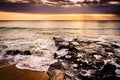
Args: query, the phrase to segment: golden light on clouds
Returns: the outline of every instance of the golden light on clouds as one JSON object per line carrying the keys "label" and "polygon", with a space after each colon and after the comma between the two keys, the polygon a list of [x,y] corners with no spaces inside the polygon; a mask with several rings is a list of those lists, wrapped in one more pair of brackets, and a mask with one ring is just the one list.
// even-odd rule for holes
{"label": "golden light on clouds", "polygon": [[111,14],[37,14],[23,13],[8,12],[0,12],[0,17],[1,15],[0,20],[120,20],[120,18],[115,15]]}

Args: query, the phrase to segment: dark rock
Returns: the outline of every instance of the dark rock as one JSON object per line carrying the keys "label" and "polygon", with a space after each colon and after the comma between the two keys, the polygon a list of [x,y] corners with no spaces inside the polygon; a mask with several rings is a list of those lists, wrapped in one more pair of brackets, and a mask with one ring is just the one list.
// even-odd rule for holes
{"label": "dark rock", "polygon": [[92,69],[92,66],[89,64],[85,62],[82,62],[81,66],[82,68],[87,70]]}
{"label": "dark rock", "polygon": [[[117,64],[120,64],[120,55],[119,44],[117,44],[112,42],[112,43],[105,41],[107,42],[98,41],[90,39],[90,40],[86,38],[84,40],[83,38],[79,39],[78,38],[71,41],[66,41],[60,38],[54,38],[55,43],[59,50],[65,48],[67,48],[68,52],[65,55],[61,56],[58,58],[58,56],[55,52],[54,57],[55,59],[59,59],[58,60],[58,62],[51,64],[50,68],[55,69],[57,69],[64,70],[64,74],[69,76],[71,79],[72,80],[119,80],[120,78],[117,78],[117,73],[115,71],[119,68],[110,63],[105,64],[105,60],[113,59],[114,62],[115,60]],[[66,63],[65,65],[61,63]],[[66,68],[65,66],[66,64]]]}
{"label": "dark rock", "polygon": [[56,42],[64,42],[66,40],[61,39],[63,38],[53,37],[53,40]]}
{"label": "dark rock", "polygon": [[120,77],[112,76],[113,75],[102,78],[102,80],[120,80]]}
{"label": "dark rock", "polygon": [[6,50],[6,55],[14,55],[12,56],[22,53],[21,51],[17,50],[8,50],[7,52]]}
{"label": "dark rock", "polygon": [[93,64],[94,67],[95,65],[96,69],[101,69],[103,67],[104,63],[101,59],[101,61],[95,61],[95,64]]}
{"label": "dark rock", "polygon": [[54,59],[57,59],[57,55],[58,57],[57,53],[54,53]]}
{"label": "dark rock", "polygon": [[27,50],[23,52],[24,53],[20,55],[31,55],[32,53],[28,50]]}
{"label": "dark rock", "polygon": [[116,52],[114,54],[116,58],[116,61],[119,65],[120,63],[120,50],[116,50]]}
{"label": "dark rock", "polygon": [[114,53],[115,52],[114,49],[110,48],[105,48],[106,53],[107,52],[111,52]]}
{"label": "dark rock", "polygon": [[116,48],[120,48],[120,46],[116,44],[111,44],[112,47]]}
{"label": "dark rock", "polygon": [[92,77],[79,75],[78,78],[80,80],[97,80]]}
{"label": "dark rock", "polygon": [[55,46],[59,47],[58,48],[58,50],[66,48],[69,48],[69,42],[64,40],[60,38],[54,37],[53,39],[55,42]]}
{"label": "dark rock", "polygon": [[108,63],[106,65],[105,64],[103,68],[100,72],[100,75],[103,77],[105,77],[109,75],[112,76],[116,75],[115,70],[116,70],[116,66],[112,64]]}
{"label": "dark rock", "polygon": [[50,65],[51,68],[56,69],[64,69],[64,67],[61,62],[55,62],[54,64]]}

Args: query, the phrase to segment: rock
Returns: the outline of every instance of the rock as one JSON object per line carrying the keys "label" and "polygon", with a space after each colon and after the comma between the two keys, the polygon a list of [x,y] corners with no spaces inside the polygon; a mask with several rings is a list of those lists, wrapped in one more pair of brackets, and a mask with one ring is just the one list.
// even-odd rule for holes
{"label": "rock", "polygon": [[56,42],[64,42],[66,40],[61,39],[63,38],[53,37],[53,40]]}
{"label": "rock", "polygon": [[54,53],[54,59],[57,59],[57,55],[58,57],[57,53]]}
{"label": "rock", "polygon": [[4,45],[0,45],[0,50],[3,49],[5,49],[9,47],[5,45]]}
{"label": "rock", "polygon": [[114,53],[115,52],[114,49],[110,48],[105,48],[106,53],[107,52],[111,52]]}
{"label": "rock", "polygon": [[102,45],[103,48],[110,47],[110,44],[105,42],[97,42],[98,45]]}
{"label": "rock", "polygon": [[107,77],[102,78],[102,80],[120,80],[120,77],[111,76],[107,76]]}
{"label": "rock", "polygon": [[52,70],[48,72],[49,78],[49,80],[67,80],[65,79],[64,78],[64,73],[63,75],[62,71],[55,69],[56,70]]}
{"label": "rock", "polygon": [[53,69],[60,69],[60,70],[65,68],[61,62],[56,62],[52,64],[49,66]]}
{"label": "rock", "polygon": [[120,63],[120,50],[115,50],[115,53],[114,54],[116,58],[116,61],[119,65]]}
{"label": "rock", "polygon": [[71,41],[70,44],[71,45],[76,46],[81,45],[79,43],[75,41]]}
{"label": "rock", "polygon": [[78,78],[80,78],[76,80],[97,80],[88,76],[83,76],[79,75]]}
{"label": "rock", "polygon": [[29,50],[25,50],[27,51],[24,51],[22,55],[31,55],[32,54]]}
{"label": "rock", "polygon": [[[50,69],[56,69],[63,70],[64,74],[72,80],[112,80],[118,80],[118,77],[117,79],[116,74],[118,74],[118,70],[115,70],[118,68],[118,64],[120,64],[120,55],[119,44],[113,43],[114,42],[110,43],[110,42],[106,40],[102,41],[95,39],[97,40],[92,39],[94,40],[88,38],[74,39],[71,41],[66,41],[60,38],[56,38],[55,41],[55,43],[59,49],[62,49],[58,52],[57,50],[55,55],[54,53],[54,59],[55,57],[58,61],[57,63],[51,64]],[[63,48],[67,49],[68,50],[64,52],[66,53],[62,53],[61,50],[63,50]],[[107,63],[112,60],[114,61],[112,62],[116,64]],[[59,52],[59,55],[61,52],[62,56],[58,55]],[[60,56],[59,58],[57,57]],[[115,61],[117,62],[114,62]]]}
{"label": "rock", "polygon": [[73,57],[70,55],[65,55],[65,59],[71,59]]}
{"label": "rock", "polygon": [[100,75],[103,77],[105,77],[109,75],[114,76],[116,75],[115,70],[116,70],[116,66],[110,63],[106,63],[108,64],[104,65],[103,69],[100,71]]}
{"label": "rock", "polygon": [[61,43],[56,43],[56,46],[58,46],[58,50],[65,49],[65,48],[69,48],[69,42],[59,42]]}
{"label": "rock", "polygon": [[63,60],[65,56],[68,52],[68,50],[66,49],[61,49],[63,50],[56,51],[56,54],[55,52],[54,57],[56,57],[56,59],[62,58]]}
{"label": "rock", "polygon": [[99,60],[103,57],[100,55],[92,55],[96,58],[95,59]]}
{"label": "rock", "polygon": [[117,77],[120,77],[120,69],[116,69],[116,72],[115,70]]}
{"label": "rock", "polygon": [[92,65],[93,68],[97,70],[102,69],[102,68],[104,65],[104,61],[100,60],[98,61],[94,61]]}
{"label": "rock", "polygon": [[114,48],[120,48],[120,44],[112,44],[110,45]]}
{"label": "rock", "polygon": [[31,52],[28,50],[23,51],[17,50],[7,50],[6,53],[6,55],[12,55],[13,56],[18,54],[23,55],[31,55]]}
{"label": "rock", "polygon": [[23,53],[22,52],[18,50],[8,50],[7,52],[6,50],[6,55],[14,55],[12,56],[19,54]]}
{"label": "rock", "polygon": [[74,67],[72,68],[79,69],[78,67],[80,67],[78,65],[80,64],[73,64],[72,66]]}
{"label": "rock", "polygon": [[64,40],[60,38],[54,37],[53,39],[55,42],[55,44],[58,48],[58,50],[65,49],[65,48],[69,48],[69,42]]}

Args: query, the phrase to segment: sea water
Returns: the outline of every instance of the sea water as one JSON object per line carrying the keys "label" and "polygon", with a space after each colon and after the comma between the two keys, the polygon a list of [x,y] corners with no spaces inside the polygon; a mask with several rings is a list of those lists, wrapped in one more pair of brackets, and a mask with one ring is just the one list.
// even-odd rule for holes
{"label": "sea water", "polygon": [[[104,41],[104,39],[109,38],[109,40],[115,40],[119,42],[118,39],[120,36],[120,21],[0,21],[0,60],[5,59],[9,60],[9,64],[15,64],[17,68],[23,69],[27,69],[39,71],[47,71],[50,65],[51,64],[55,62],[57,62],[56,61],[53,56],[54,53],[60,53],[60,55],[68,53],[66,52],[68,51],[64,49],[60,51],[57,51],[57,46],[56,48],[55,44],[53,40],[53,37],[59,37],[69,41],[73,40],[75,38],[83,37],[87,38],[98,39],[102,41]],[[20,51],[28,50],[32,52],[32,55],[22,55],[10,56],[12,55],[7,56],[3,55],[5,54],[7,50],[22,50]],[[6,46],[8,47],[3,47]],[[4,66],[3,64],[2,66]]]}

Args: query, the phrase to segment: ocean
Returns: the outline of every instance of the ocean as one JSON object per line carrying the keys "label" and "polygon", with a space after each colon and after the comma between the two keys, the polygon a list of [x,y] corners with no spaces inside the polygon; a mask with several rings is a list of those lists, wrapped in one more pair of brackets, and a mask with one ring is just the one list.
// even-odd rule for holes
{"label": "ocean", "polygon": [[27,30],[32,31],[33,29],[33,31],[37,30],[38,32],[42,34],[43,33],[50,33],[54,35],[55,34],[69,34],[67,33],[71,34],[74,34],[80,36],[99,36],[103,35],[108,36],[119,36],[120,34],[120,21],[118,20],[114,21],[116,20],[111,21],[113,20],[108,21],[110,20],[91,21],[87,20],[89,21],[0,21],[0,28],[1,32],[3,30],[7,30],[3,32],[1,33],[4,34],[5,32],[5,36],[8,29],[9,30],[18,30],[19,33],[21,29],[23,31],[29,31]]}
{"label": "ocean", "polygon": [[[72,39],[81,37],[90,38],[96,38],[102,40],[108,38],[109,38],[109,40],[113,39],[117,41],[120,36],[120,21],[105,20],[97,21],[91,21],[87,20],[89,21],[0,21],[0,60],[5,59],[9,60],[9,64],[15,64],[17,68],[22,69],[27,69],[39,71],[47,71],[49,67],[49,65],[57,61],[53,58],[53,54],[57,51],[57,48],[54,43],[53,38],[53,37],[57,37],[62,38],[69,41],[74,40]],[[7,50],[22,50],[20,51],[28,50],[33,54],[28,56],[24,55],[19,55],[13,56],[9,55],[5,56]],[[58,51],[58,53],[67,53],[66,50],[60,50],[62,51]],[[6,64],[5,65],[1,65],[1,67],[5,66]]]}

